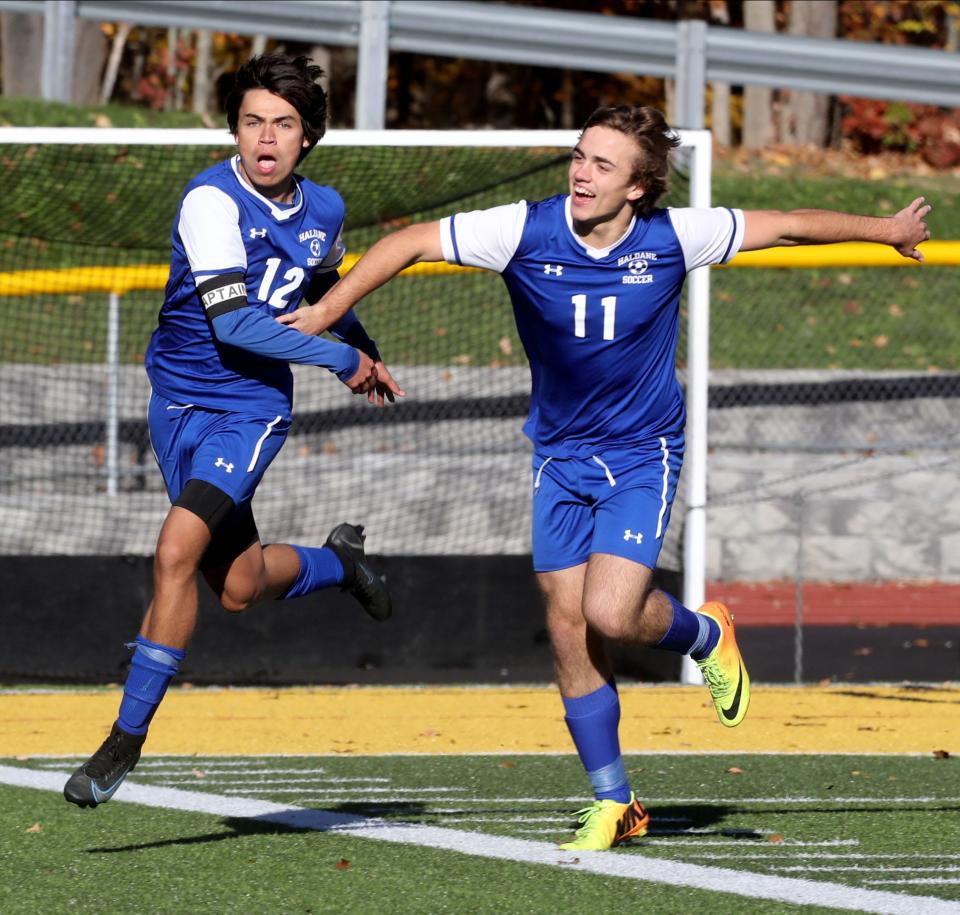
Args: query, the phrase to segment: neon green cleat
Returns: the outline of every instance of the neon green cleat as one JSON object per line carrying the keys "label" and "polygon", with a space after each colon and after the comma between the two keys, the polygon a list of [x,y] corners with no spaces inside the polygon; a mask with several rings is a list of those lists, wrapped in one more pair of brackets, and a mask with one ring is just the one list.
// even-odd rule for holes
{"label": "neon green cleat", "polygon": [[576,830],[574,841],[559,845],[561,850],[603,851],[629,838],[640,837],[646,834],[649,823],[649,816],[642,805],[631,792],[631,800],[627,805],[608,799],[596,801],[591,805],[578,811],[574,814],[583,825]]}
{"label": "neon green cleat", "polygon": [[737,646],[732,616],[723,604],[716,602],[708,602],[697,611],[711,618],[720,626],[720,638],[715,648],[706,659],[697,662],[712,696],[721,724],[731,728],[737,726],[745,716],[750,702],[750,679]]}

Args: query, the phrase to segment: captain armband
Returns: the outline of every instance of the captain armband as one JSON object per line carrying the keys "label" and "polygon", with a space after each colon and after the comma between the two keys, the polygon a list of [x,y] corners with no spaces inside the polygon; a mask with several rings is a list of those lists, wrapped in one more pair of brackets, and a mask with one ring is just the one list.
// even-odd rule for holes
{"label": "captain armband", "polygon": [[221,315],[248,305],[244,274],[240,272],[233,272],[215,276],[205,280],[198,285],[197,289],[207,316],[211,320]]}

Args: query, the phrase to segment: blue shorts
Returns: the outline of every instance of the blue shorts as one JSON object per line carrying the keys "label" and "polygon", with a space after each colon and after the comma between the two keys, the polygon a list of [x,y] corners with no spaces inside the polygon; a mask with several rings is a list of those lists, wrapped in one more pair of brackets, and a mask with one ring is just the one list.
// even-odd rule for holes
{"label": "blue shorts", "polygon": [[188,480],[195,479],[209,482],[232,498],[237,506],[249,502],[268,467],[286,440],[290,425],[289,418],[277,415],[263,416],[252,414],[213,411],[189,405],[176,404],[154,391],[150,401],[148,418],[151,443],[171,501],[175,501]]}
{"label": "blue shorts", "polygon": [[553,458],[535,453],[533,459],[533,565],[536,572],[556,571],[585,563],[592,553],[607,553],[623,557],[654,569],[663,543],[682,464],[684,442],[681,436],[655,439],[642,445],[604,450],[588,458]]}

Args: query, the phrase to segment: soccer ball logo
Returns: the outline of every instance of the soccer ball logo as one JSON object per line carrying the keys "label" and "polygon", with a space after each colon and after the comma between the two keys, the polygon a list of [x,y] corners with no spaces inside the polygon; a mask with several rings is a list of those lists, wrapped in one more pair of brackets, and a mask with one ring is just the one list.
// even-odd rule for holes
{"label": "soccer ball logo", "polygon": [[647,260],[639,259],[630,262],[628,268],[631,274],[636,275],[640,275],[646,272],[648,265]]}

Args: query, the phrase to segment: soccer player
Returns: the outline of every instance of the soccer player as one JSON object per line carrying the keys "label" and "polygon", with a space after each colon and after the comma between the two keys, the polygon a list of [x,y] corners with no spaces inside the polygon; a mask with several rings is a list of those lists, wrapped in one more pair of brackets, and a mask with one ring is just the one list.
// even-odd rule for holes
{"label": "soccer player", "polygon": [[630,788],[619,748],[619,695],[603,644],[605,639],[689,654],[701,668],[722,725],[733,728],[745,718],[750,698],[750,680],[737,646],[731,614],[716,601],[693,610],[651,584],[675,494],[684,446],[685,403],[675,373],[680,291],[688,270],[727,261],[739,251],[777,246],[863,240],[891,245],[904,256],[923,259],[915,246],[930,236],[923,219],[931,209],[919,197],[892,218],[874,218],[814,209],[786,212],[656,207],[666,186],[669,152],[679,143],[658,110],[623,106],[598,109],[587,121],[571,156],[567,193],[534,203],[524,201],[408,227],[379,241],[317,305],[278,319],[314,334],[409,264],[440,260],[499,271],[507,285],[533,379],[526,431],[533,443],[533,563],[546,603],[547,622],[567,725],[596,797],[579,815],[580,828],[564,850],[602,850],[646,831],[650,819]]}
{"label": "soccer player", "polygon": [[279,324],[274,316],[295,310],[302,300],[315,303],[336,280],[344,251],[341,235],[345,208],[337,192],[296,175],[294,170],[326,131],[326,94],[317,82],[323,71],[305,59],[264,54],[241,67],[226,105],[228,125],[237,145],[237,155],[200,173],[188,184],[173,222],[170,277],[145,362],[153,390],[148,414],[151,440],[172,505],[159,534],[154,563],[154,594],[136,640],[117,720],[103,745],[67,780],[65,799],[86,808],[108,801],[137,762],[152,718],[185,655],[198,613],[198,571],[202,574],[228,611],[241,611],[264,599],[289,599],[336,585],[351,593],[375,620],[387,619],[392,611],[390,594],[365,557],[363,527],[344,523],[335,527],[322,547],[261,543],[250,503],[266,470],[283,445],[291,423],[293,382],[289,362],[325,367],[351,390],[380,405],[402,393],[358,319],[350,311],[329,330],[343,342],[325,340]]}

